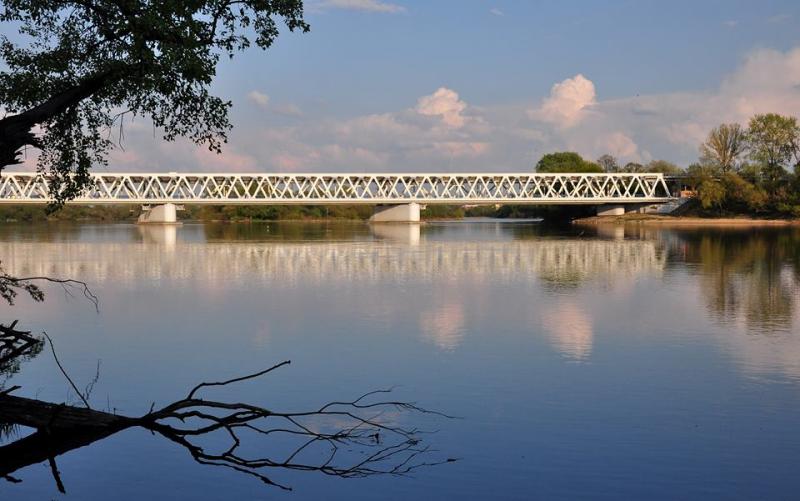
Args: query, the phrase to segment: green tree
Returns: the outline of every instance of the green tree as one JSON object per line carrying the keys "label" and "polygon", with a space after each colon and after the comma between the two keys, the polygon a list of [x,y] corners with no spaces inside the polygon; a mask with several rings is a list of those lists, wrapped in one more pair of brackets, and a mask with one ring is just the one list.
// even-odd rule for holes
{"label": "green tree", "polygon": [[721,208],[726,198],[726,193],[724,185],[719,181],[715,179],[704,179],[697,185],[697,196],[700,201],[702,206],[704,209],[715,208]]}
{"label": "green tree", "polygon": [[721,182],[725,192],[724,204],[726,209],[738,212],[760,212],[766,207],[769,198],[767,194],[763,189],[748,182],[736,173],[732,172],[727,172],[721,176]]}
{"label": "green tree", "polygon": [[613,156],[609,154],[604,154],[597,159],[596,162],[603,170],[605,172],[610,173],[619,172],[619,165],[617,159]]}
{"label": "green tree", "polygon": [[602,173],[603,169],[598,164],[587,161],[581,157],[578,153],[572,152],[557,152],[544,155],[538,162],[536,166],[536,171],[542,173]]}
{"label": "green tree", "polygon": [[707,140],[700,146],[701,162],[712,164],[718,167],[722,173],[727,173],[735,169],[742,154],[746,151],[747,145],[747,135],[745,130],[738,124],[722,124],[712,129],[708,135]]}
{"label": "green tree", "polygon": [[762,177],[762,169],[760,164],[752,162],[742,162],[738,169],[738,174],[744,179],[749,182],[753,184],[757,184]]}
{"label": "green tree", "polygon": [[645,172],[645,168],[642,164],[635,162],[629,162],[623,167],[621,172],[630,173],[638,173]]}
{"label": "green tree", "polygon": [[796,153],[797,146],[800,141],[800,127],[795,117],[784,116],[773,113],[756,115],[750,120],[747,135],[751,158],[773,171],[780,169],[789,164]]}
{"label": "green tree", "polygon": [[721,207],[725,199],[725,187],[717,178],[715,168],[706,164],[694,163],[687,168],[687,174],[689,177],[689,182],[695,189],[697,198],[704,209],[709,209],[713,207]]}
{"label": "green tree", "polygon": [[8,115],[0,120],[0,168],[19,163],[22,150],[27,147],[39,148],[38,169],[50,173],[60,203],[76,195],[87,182],[90,166],[104,163],[114,140],[108,136],[127,116],[149,116],[167,141],[183,136],[218,153],[231,126],[227,116],[231,103],[211,94],[210,89],[220,57],[230,57],[254,44],[265,50],[279,37],[278,20],[282,18],[289,30],[309,31],[309,25],[304,21],[302,0],[4,0],[0,15],[5,31],[18,30],[19,37],[0,36],[0,57],[5,65],[0,75],[0,101]]}
{"label": "green tree", "polygon": [[645,167],[645,171],[653,173],[660,173],[673,175],[680,174],[684,172],[682,168],[673,163],[669,162],[665,160],[651,160]]}

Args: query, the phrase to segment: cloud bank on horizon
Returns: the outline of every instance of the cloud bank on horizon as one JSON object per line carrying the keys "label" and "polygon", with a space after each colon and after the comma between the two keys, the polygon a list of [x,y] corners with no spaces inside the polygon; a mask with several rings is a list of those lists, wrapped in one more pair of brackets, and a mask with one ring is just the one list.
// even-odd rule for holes
{"label": "cloud bank on horizon", "polygon": [[[697,148],[710,128],[722,122],[745,123],[754,113],[775,112],[800,116],[800,47],[784,52],[764,48],[749,53],[734,72],[726,76],[713,91],[681,92],[602,99],[602,82],[592,81],[589,76],[580,73],[554,83],[548,95],[515,105],[474,105],[456,89],[443,86],[419,98],[405,108],[343,118],[307,116],[293,104],[276,103],[263,91],[252,89],[233,104],[260,109],[258,124],[237,125],[221,156],[185,142],[165,143],[153,135],[152,126],[141,120],[126,128],[126,150],[112,153],[109,170],[156,171],[162,170],[319,172],[324,171],[528,171],[543,153],[565,150],[575,151],[592,160],[607,152],[625,161],[645,162],[659,157],[685,165],[697,158]],[[276,125],[276,117],[290,118]]]}

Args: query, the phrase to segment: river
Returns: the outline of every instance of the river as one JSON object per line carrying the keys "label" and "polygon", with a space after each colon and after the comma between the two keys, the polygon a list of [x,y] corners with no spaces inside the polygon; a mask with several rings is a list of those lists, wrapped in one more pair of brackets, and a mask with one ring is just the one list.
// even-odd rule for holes
{"label": "river", "polygon": [[[396,411],[380,417],[405,426],[439,430],[424,437],[432,460],[458,460],[414,470],[412,475],[342,479],[315,472],[271,470],[270,476],[295,489],[288,493],[230,469],[196,464],[184,448],[143,430],[132,428],[57,458],[68,499],[489,499],[791,499],[800,491],[800,446],[800,230],[791,228],[668,229],[642,226],[549,228],[537,222],[481,220],[373,227],[358,223],[187,224],[177,227],[141,227],[123,224],[3,224],[0,228],[0,260],[10,274],[67,277],[85,281],[99,300],[98,310],[78,292],[47,285],[44,304],[19,296],[16,306],[3,306],[3,324],[19,318],[21,327],[52,336],[59,359],[81,389],[99,373],[90,398],[96,408],[135,416],[184,396],[196,383],[233,378],[291,359],[292,364],[257,380],[214,390],[215,397],[286,409],[303,409],[393,386],[392,396],[457,418]],[[46,349],[4,383],[23,386],[15,394],[56,402],[80,403]],[[50,499],[59,496],[47,463],[16,471],[20,483],[0,482],[0,499]],[[18,429],[0,441],[4,445],[27,433]]]}

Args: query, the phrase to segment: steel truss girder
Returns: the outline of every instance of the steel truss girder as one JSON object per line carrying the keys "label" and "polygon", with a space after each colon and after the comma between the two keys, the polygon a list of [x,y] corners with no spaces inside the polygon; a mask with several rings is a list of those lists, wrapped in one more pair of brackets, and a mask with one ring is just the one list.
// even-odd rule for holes
{"label": "steel truss girder", "polygon": [[[149,204],[167,203],[218,204],[395,204],[414,202],[429,204],[488,204],[492,203],[543,204],[656,203],[669,201],[671,197],[663,174],[534,174],[516,173],[504,174],[482,173],[452,174],[448,173],[390,174],[217,174],[195,173],[92,173],[92,184],[70,203],[78,204],[111,203]],[[0,178],[0,203],[45,203],[52,200],[47,177],[39,173],[5,172]]]}

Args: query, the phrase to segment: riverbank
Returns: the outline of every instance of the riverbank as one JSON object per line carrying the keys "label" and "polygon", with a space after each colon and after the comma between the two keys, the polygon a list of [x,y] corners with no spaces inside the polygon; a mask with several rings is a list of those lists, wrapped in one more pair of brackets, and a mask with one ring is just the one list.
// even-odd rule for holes
{"label": "riverbank", "polygon": [[[297,221],[315,222],[320,221],[367,221],[373,214],[373,207],[369,205],[287,205],[255,205],[251,206],[239,205],[222,206],[202,205],[185,205],[184,209],[177,213],[178,219],[183,222],[252,222]],[[71,221],[88,222],[135,222],[142,211],[141,206],[135,205],[100,205],[90,206],[68,205],[52,213],[47,213],[44,205],[21,205],[0,205],[0,221],[15,222]],[[443,205],[430,205],[421,214],[423,220],[462,219],[465,215],[465,211],[461,206]]]}
{"label": "riverbank", "polygon": [[576,219],[571,223],[578,225],[619,224],[639,224],[665,226],[692,226],[696,227],[703,226],[787,226],[800,225],[800,219],[758,218],[748,216],[726,217],[675,216],[665,215],[632,213],[618,216],[598,216]]}

